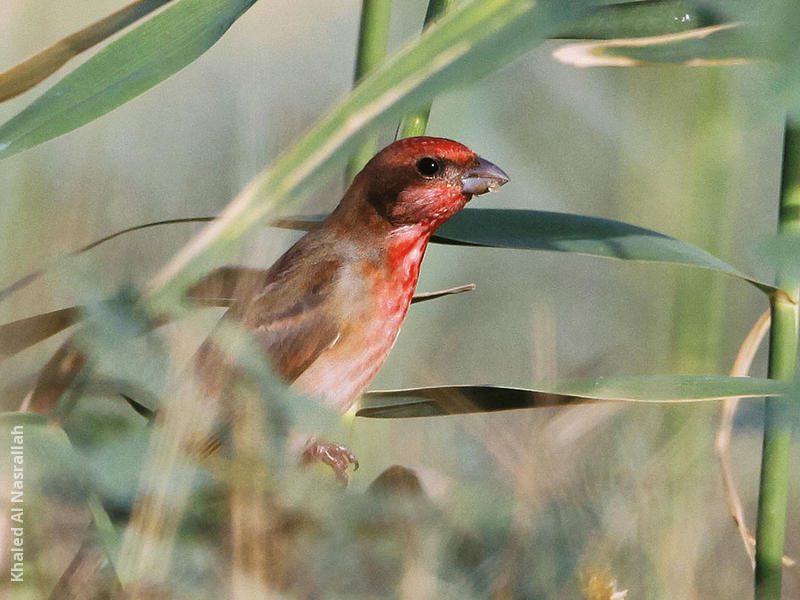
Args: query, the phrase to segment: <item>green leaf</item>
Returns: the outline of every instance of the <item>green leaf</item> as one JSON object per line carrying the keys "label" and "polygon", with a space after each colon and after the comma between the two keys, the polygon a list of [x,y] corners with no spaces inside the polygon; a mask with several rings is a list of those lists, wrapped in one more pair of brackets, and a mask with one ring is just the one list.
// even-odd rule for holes
{"label": "green leaf", "polygon": [[212,267],[214,260],[234,245],[244,233],[264,219],[280,203],[297,202],[322,182],[321,177],[344,159],[370,127],[397,119],[406,111],[424,105],[438,92],[448,87],[473,81],[511,60],[538,43],[555,30],[558,24],[576,17],[585,2],[564,3],[556,0],[537,2],[530,0],[475,0],[448,15],[365,78],[350,94],[294,146],[254,179],[225,209],[219,219],[200,232],[151,282],[148,298],[154,310],[168,310],[178,302],[184,290]]}
{"label": "green leaf", "polygon": [[0,127],[0,158],[5,158],[77,128],[105,114],[157,84],[186,66],[210,48],[256,0],[181,0],[106,47],[86,62],[70,73],[12,119]]}
{"label": "green leaf", "polygon": [[603,401],[619,401],[643,403],[677,403],[716,400],[731,397],[783,396],[791,391],[791,384],[775,380],[744,377],[712,376],[653,375],[586,378],[567,380],[538,386],[534,389],[514,388],[489,385],[457,385],[368,392],[362,397],[362,407],[355,416],[387,418],[416,417],[488,412],[515,409],[572,405]]}
{"label": "green leaf", "polygon": [[165,4],[171,0],[137,0],[100,20],[62,39],[40,52],[5,72],[0,74],[0,102],[10,99],[28,90],[53,73],[71,59]]}
{"label": "green leaf", "polygon": [[653,36],[681,32],[694,28],[707,26],[719,23],[719,17],[706,7],[681,0],[643,0],[610,4],[591,9],[588,14],[572,23],[567,24],[556,34],[558,38],[606,39],[618,38]]}
{"label": "green leaf", "polygon": [[439,228],[434,238],[437,243],[568,252],[626,260],[672,263],[693,266],[718,271],[748,281],[766,293],[777,291],[774,286],[746,275],[702,249],[658,232],[619,221],[587,216],[543,211],[500,209],[472,209],[462,211]]}
{"label": "green leaf", "polygon": [[[505,209],[466,209],[455,215],[438,229],[430,241],[442,244],[568,252],[615,259],[679,264],[714,270],[749,282],[769,295],[778,289],[743,273],[700,248],[658,232],[619,221],[573,214],[531,210]],[[286,217],[272,222],[274,226],[292,229],[308,230],[321,221],[325,215],[312,215],[301,217]]]}

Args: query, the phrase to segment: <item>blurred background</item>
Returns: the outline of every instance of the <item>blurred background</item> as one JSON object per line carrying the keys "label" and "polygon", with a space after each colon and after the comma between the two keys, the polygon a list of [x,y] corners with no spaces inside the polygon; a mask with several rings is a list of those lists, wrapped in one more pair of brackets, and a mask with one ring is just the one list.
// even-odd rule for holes
{"label": "blurred background", "polygon": [[[632,598],[750,598],[753,572],[728,510],[713,445],[721,405],[635,406],[617,404],[408,420],[350,419],[344,440],[362,463],[344,496],[358,496],[381,471],[394,464],[418,467],[430,496],[486,550],[467,583],[438,584],[436,596],[482,597],[504,586],[497,580],[504,568],[525,573],[508,579],[509,598],[580,598],[591,574],[607,575]],[[428,133],[463,142],[507,171],[512,180],[500,193],[474,199],[472,207],[534,208],[612,218],[657,230],[702,247],[744,271],[771,280],[771,270],[759,260],[758,247],[776,228],[783,116],[768,102],[759,65],[713,68],[576,69],[553,61],[554,40],[537,48],[476,84],[436,97]],[[148,221],[217,214],[248,180],[290,145],[351,88],[361,2],[301,0],[293,3],[258,1],[207,54],[167,81],[96,122],[0,163],[0,286],[6,285],[60,255],[114,231]],[[429,291],[474,282],[476,291],[414,306],[393,351],[371,389],[465,383],[490,383],[524,386],[563,377],[670,373],[727,374],[741,341],[768,303],[753,286],[714,273],[673,266],[612,261],[568,254],[433,246],[427,252],[418,291]],[[129,283],[144,284],[202,225],[183,224],[137,232],[112,241],[0,303],[0,323],[107,296]],[[113,0],[6,0],[0,4],[0,71],[8,68],[56,40],[121,6]],[[747,400],[737,414],[732,450],[735,473],[751,527],[755,517],[763,401]],[[112,496],[120,489],[110,473],[126,460],[127,425],[111,440],[86,424],[75,428],[75,441]],[[63,334],[0,364],[3,410],[16,409],[37,370],[65,338]],[[299,234],[265,227],[249,237],[235,262],[267,267]],[[169,328],[175,368],[188,359],[220,313],[211,309]],[[394,2],[390,49],[419,34],[426,1]],[[146,342],[124,349],[102,369],[109,374],[149,379]],[[312,198],[302,212],[326,212],[334,207],[345,187],[338,177]],[[790,500],[787,555],[800,558],[800,508]],[[40,87],[0,106],[0,121],[5,122],[41,93]],[[123,410],[87,398],[87,412],[119,420]],[[785,571],[785,598],[800,598],[796,568]],[[766,375],[763,350],[754,362],[753,375]],[[793,471],[791,498],[798,498],[800,476]],[[61,555],[48,558],[42,571],[64,562]],[[390,143],[395,131],[385,130],[380,141]]]}

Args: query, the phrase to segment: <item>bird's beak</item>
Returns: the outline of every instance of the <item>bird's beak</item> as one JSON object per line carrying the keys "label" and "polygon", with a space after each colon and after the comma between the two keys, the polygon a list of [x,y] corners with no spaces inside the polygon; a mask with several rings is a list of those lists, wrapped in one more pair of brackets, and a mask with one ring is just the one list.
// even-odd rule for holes
{"label": "bird's beak", "polygon": [[503,185],[509,181],[508,175],[501,169],[492,163],[484,159],[479,157],[476,165],[467,170],[462,179],[463,189],[463,194],[468,194],[479,195],[488,192],[496,191]]}

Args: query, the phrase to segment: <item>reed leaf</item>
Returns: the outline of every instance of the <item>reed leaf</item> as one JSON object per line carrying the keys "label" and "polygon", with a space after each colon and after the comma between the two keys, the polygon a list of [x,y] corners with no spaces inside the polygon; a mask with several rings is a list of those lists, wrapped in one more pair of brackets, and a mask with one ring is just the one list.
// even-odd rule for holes
{"label": "reed leaf", "polygon": [[0,127],[0,159],[9,157],[19,152],[73,130],[111,111],[182,69],[208,50],[256,0],[181,0],[175,4],[107,46],[86,62],[71,72],[21,112]]}
{"label": "reed leaf", "polygon": [[167,3],[171,0],[137,0],[119,10],[58,41],[40,52],[5,72],[0,74],[0,102],[10,99],[28,90],[48,77],[73,58]]}
{"label": "reed leaf", "polygon": [[540,385],[530,389],[489,385],[455,385],[368,392],[364,396],[357,416],[387,418],[416,417],[489,412],[514,409],[571,405],[603,401],[619,401],[641,403],[679,403],[718,400],[730,397],[784,396],[790,392],[791,384],[777,380],[728,376],[644,375],[571,379]]}
{"label": "reed leaf", "polygon": [[752,30],[739,23],[726,23],[692,29],[684,32],[660,34],[647,37],[634,37],[572,43],[560,47],[553,52],[553,58],[560,62],[578,67],[636,67],[666,64],[693,66],[721,66],[742,64],[762,56],[753,53],[755,48],[751,38]]}

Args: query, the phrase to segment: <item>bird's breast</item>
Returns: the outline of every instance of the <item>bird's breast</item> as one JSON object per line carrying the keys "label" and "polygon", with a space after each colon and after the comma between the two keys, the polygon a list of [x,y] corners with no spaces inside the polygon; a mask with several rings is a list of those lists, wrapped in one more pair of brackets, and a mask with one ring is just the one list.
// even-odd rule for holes
{"label": "bird's breast", "polygon": [[338,338],[295,382],[295,387],[307,393],[320,397],[329,405],[343,412],[347,410],[373,379],[383,364],[397,337],[408,310],[417,283],[421,261],[427,244],[427,237],[410,240],[394,240],[380,261],[363,260],[351,265],[351,271],[342,273],[342,280],[353,294],[346,298],[343,310],[346,315]]}

